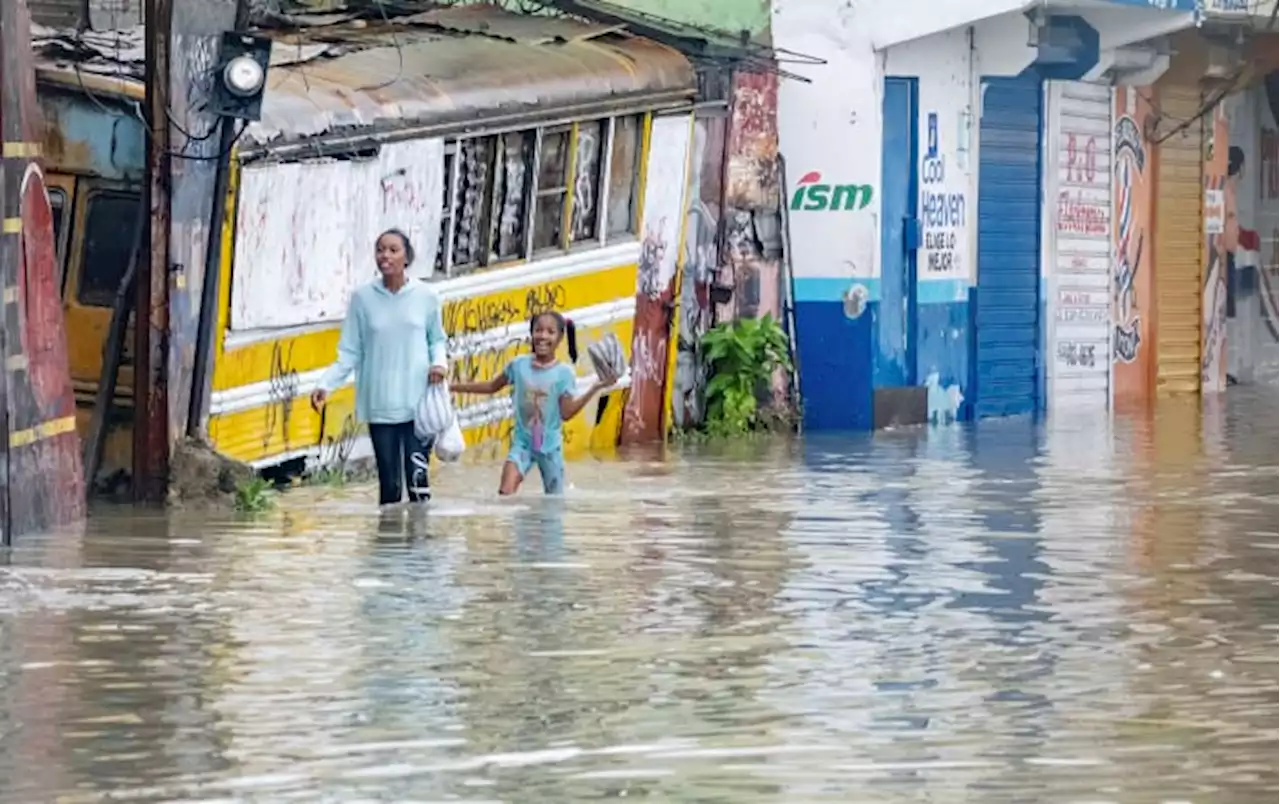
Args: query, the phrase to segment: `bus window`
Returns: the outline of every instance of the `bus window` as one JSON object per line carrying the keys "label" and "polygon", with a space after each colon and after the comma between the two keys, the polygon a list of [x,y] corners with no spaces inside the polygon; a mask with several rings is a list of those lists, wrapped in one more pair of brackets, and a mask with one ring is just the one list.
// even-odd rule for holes
{"label": "bus window", "polygon": [[66,217],[67,197],[65,191],[60,188],[48,187],[47,190],[50,202],[52,216],[53,240],[55,247],[55,267],[58,279],[58,287],[65,291],[64,283],[65,279],[65,264],[64,225]]}
{"label": "bus window", "polygon": [[66,204],[66,195],[61,189],[49,188],[48,193],[50,201],[52,214],[53,236],[57,249],[58,254],[57,259],[61,261],[61,248],[63,228],[64,212]]}
{"label": "bus window", "polygon": [[543,133],[538,162],[538,181],[535,199],[533,250],[537,251],[560,247],[568,179],[570,128],[547,130]]}
{"label": "bus window", "polygon": [[639,163],[644,119],[642,115],[615,118],[612,144],[612,155],[609,180],[609,198],[607,214],[607,234],[611,237],[623,236],[635,233],[638,180],[640,169]]}
{"label": "bus window", "polygon": [[577,127],[576,153],[573,176],[570,234],[570,243],[594,240],[598,237],[598,226],[599,212],[597,206],[601,187],[602,157],[608,132],[608,120],[579,123]]}
{"label": "bus window", "polygon": [[138,195],[103,192],[88,198],[84,232],[83,255],[77,299],[83,306],[112,307],[119,286],[125,275],[132,253],[140,208]]}

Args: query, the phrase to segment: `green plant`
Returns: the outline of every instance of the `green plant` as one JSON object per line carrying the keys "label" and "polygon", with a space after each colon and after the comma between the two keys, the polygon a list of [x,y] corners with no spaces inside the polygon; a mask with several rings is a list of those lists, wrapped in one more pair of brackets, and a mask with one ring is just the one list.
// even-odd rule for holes
{"label": "green plant", "polygon": [[236,485],[234,493],[234,503],[237,510],[246,513],[258,513],[271,509],[275,504],[274,496],[275,492],[272,483],[263,477],[255,476]]}
{"label": "green plant", "polygon": [[710,378],[707,387],[707,408],[706,431],[713,437],[740,436],[766,427],[771,418],[759,409],[759,396],[768,386],[775,372],[780,368],[790,369],[791,365],[786,334],[770,314],[758,319],[742,319],[721,323],[705,334],[703,342]]}
{"label": "green plant", "polygon": [[345,486],[347,481],[347,476],[344,468],[340,465],[334,466],[324,466],[307,473],[305,480],[306,485],[318,486],[322,485],[338,488]]}

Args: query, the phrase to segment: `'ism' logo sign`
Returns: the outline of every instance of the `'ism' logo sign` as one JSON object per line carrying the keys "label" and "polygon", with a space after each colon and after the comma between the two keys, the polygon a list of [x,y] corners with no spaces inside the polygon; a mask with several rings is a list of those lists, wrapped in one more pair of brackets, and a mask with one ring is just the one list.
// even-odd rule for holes
{"label": "'ism' logo sign", "polygon": [[817,171],[810,171],[799,179],[790,204],[790,209],[794,211],[846,210],[861,210],[870,204],[873,198],[873,188],[869,185],[846,184],[842,185],[823,184],[821,174]]}

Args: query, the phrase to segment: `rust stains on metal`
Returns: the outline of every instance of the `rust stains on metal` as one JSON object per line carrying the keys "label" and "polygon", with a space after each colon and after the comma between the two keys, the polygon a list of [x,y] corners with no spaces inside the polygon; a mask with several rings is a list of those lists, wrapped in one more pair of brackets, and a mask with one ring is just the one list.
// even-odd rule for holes
{"label": "rust stains on metal", "polygon": [[262,144],[358,129],[391,130],[415,124],[458,122],[500,114],[661,95],[692,97],[696,84],[694,69],[687,59],[672,48],[607,27],[561,19],[513,14],[484,4],[446,8],[396,19],[389,25],[346,24],[277,35],[276,54],[319,43],[332,45],[319,57],[271,68],[261,121],[249,126],[245,139]]}
{"label": "rust stains on metal", "polygon": [[145,100],[145,89],[143,83],[130,77],[113,77],[84,72],[77,73],[76,69],[63,65],[48,63],[37,66],[36,73],[40,83],[54,84],[91,93],[100,99],[107,97],[119,97],[138,102]]}
{"label": "rust stains on metal", "polygon": [[83,519],[85,503],[79,441],[75,428],[75,404],[69,372],[59,285],[56,269],[52,211],[38,156],[42,125],[35,89],[35,75],[25,0],[0,2],[0,139],[2,143],[0,214],[5,223],[0,239],[0,285],[4,289],[0,312],[0,354],[0,448],[0,542]]}

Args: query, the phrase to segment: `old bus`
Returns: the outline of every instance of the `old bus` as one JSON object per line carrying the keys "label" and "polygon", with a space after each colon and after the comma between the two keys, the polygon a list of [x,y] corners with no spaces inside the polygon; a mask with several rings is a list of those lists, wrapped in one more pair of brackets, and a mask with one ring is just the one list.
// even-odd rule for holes
{"label": "old bus", "polygon": [[[410,272],[435,286],[443,299],[453,377],[488,377],[523,348],[531,313],[554,308],[575,319],[582,343],[581,384],[594,381],[584,345],[610,331],[630,350],[638,290],[671,277],[681,231],[696,75],[688,61],[673,49],[611,29],[558,18],[521,16],[481,5],[436,10],[380,25],[351,22],[277,33],[261,118],[239,133],[229,174],[205,422],[208,440],[218,453],[256,467],[349,460],[363,455],[367,445],[353,417],[354,393],[350,385],[333,394],[322,415],[312,411],[306,397],[335,355],[339,329],[352,287],[374,278],[373,244],[378,232],[394,226],[408,233],[419,254]],[[70,66],[45,63],[38,74],[48,123],[46,166],[58,221],[71,368],[80,403],[90,406],[98,383],[113,297],[128,264],[138,219],[144,148],[138,83],[86,76]],[[509,398],[459,400],[472,453],[497,456],[512,419]],[[626,381],[565,429],[569,453],[617,443]],[[126,349],[116,399],[123,413],[109,437],[99,478],[129,467],[132,354]]]}

